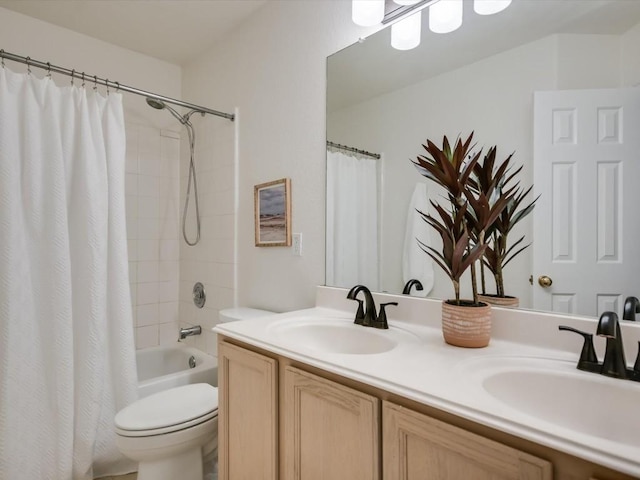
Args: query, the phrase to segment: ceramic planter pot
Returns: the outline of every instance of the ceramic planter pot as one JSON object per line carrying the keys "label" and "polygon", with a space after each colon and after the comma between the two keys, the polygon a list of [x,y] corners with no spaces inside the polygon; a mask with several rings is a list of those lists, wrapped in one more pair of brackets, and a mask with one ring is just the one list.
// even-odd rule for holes
{"label": "ceramic planter pot", "polygon": [[480,301],[492,305],[502,307],[519,308],[519,298],[510,296],[503,297],[499,297],[495,295],[483,295],[478,295]]}
{"label": "ceramic planter pot", "polygon": [[456,305],[446,300],[442,304],[442,327],[444,339],[446,343],[456,346],[470,348],[480,348],[485,347],[489,344],[491,333],[491,305],[482,302],[480,306],[470,306],[471,302],[467,301],[461,305]]}

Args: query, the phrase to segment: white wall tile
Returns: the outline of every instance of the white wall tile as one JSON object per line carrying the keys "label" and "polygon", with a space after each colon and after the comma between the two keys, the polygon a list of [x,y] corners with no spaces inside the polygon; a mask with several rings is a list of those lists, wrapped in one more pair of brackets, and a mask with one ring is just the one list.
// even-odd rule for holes
{"label": "white wall tile", "polygon": [[137,213],[139,218],[157,218],[160,216],[160,212],[159,197],[147,196],[139,196],[138,199],[138,211]]}
{"label": "white wall tile", "polygon": [[125,195],[134,195],[134,196],[138,194],[138,177],[137,173],[127,173],[125,177]]}
{"label": "white wall tile", "polygon": [[172,281],[164,282],[158,282],[158,301],[162,303],[171,302],[178,302],[178,294],[179,287],[177,279]]}
{"label": "white wall tile", "polygon": [[154,282],[158,280],[158,274],[159,270],[160,262],[154,261],[147,262],[138,262],[138,274],[137,280],[142,283],[149,282]]}
{"label": "white wall tile", "polygon": [[158,304],[159,300],[159,283],[155,282],[148,283],[138,283],[137,286],[136,304],[137,306],[153,304]]}
{"label": "white wall tile", "polygon": [[175,280],[179,279],[180,274],[179,261],[167,261],[161,260],[158,265],[158,277],[157,277],[159,281],[168,281]]}
{"label": "white wall tile", "polygon": [[161,239],[159,246],[160,249],[159,254],[159,259],[162,261],[178,261],[180,257],[180,248],[178,239]]}
{"label": "white wall tile", "polygon": [[158,314],[159,310],[158,307],[158,303],[154,304],[144,305],[139,305],[135,307],[136,311],[136,315],[137,321],[136,326],[139,327],[153,325],[158,325]]}
{"label": "white wall tile", "polygon": [[159,341],[158,332],[158,325],[149,326],[139,327],[135,329],[135,344],[137,349],[147,348],[157,346]]}
{"label": "white wall tile", "polygon": [[172,322],[168,323],[163,323],[159,325],[159,345],[169,345],[173,344],[177,342],[179,337],[179,331],[178,322]]}
{"label": "white wall tile", "polygon": [[160,324],[167,323],[177,323],[179,320],[178,314],[179,310],[179,304],[176,300],[172,302],[162,302],[158,304],[158,320]]}
{"label": "white wall tile", "polygon": [[138,175],[138,194],[142,196],[159,196],[160,180],[158,176]]}
{"label": "white wall tile", "polygon": [[160,223],[161,219],[157,218],[138,218],[138,239],[160,239]]}
{"label": "white wall tile", "polygon": [[155,239],[142,239],[137,240],[137,250],[138,248],[137,259],[140,261],[158,261],[159,257],[159,240]]}

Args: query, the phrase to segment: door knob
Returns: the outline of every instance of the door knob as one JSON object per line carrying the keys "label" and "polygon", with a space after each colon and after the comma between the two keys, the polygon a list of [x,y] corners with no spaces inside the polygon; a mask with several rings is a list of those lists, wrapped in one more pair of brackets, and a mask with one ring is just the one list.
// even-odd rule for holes
{"label": "door knob", "polygon": [[546,288],[550,287],[551,286],[553,282],[551,278],[545,275],[538,277],[538,282],[541,287]]}

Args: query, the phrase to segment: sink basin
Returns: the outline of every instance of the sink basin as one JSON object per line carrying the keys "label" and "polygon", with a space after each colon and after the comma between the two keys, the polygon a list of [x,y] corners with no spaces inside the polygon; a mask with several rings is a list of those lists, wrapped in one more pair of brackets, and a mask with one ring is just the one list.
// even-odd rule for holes
{"label": "sink basin", "polygon": [[512,409],[546,422],[589,435],[629,445],[640,446],[640,417],[637,413],[640,394],[640,384],[628,381],[608,378],[597,374],[578,371],[572,363],[559,360],[525,359],[503,359],[500,367],[494,366],[494,372],[485,370],[482,383],[482,387],[491,397]]}
{"label": "sink basin", "polygon": [[321,319],[297,318],[274,324],[271,328],[272,332],[282,341],[316,351],[328,353],[347,354],[377,354],[387,352],[397,347],[403,342],[414,342],[418,340],[417,336],[406,330],[391,326],[388,330],[377,329],[356,325],[351,321],[343,319]]}

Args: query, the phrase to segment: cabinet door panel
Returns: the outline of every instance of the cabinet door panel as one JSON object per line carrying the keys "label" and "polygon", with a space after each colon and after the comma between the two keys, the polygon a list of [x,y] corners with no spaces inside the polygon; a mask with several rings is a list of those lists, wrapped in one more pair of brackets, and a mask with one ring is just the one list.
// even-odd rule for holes
{"label": "cabinet door panel", "polygon": [[526,453],[447,424],[389,402],[383,402],[383,468],[385,480],[540,480],[552,480],[552,467],[550,463]]}
{"label": "cabinet door panel", "polygon": [[219,468],[220,480],[277,480],[277,459],[278,453],[277,418],[278,402],[277,361],[267,357],[221,341],[218,347],[219,367]]}
{"label": "cabinet door panel", "polygon": [[366,480],[378,480],[380,471],[379,416],[379,399],[293,367],[286,367],[284,377],[284,439],[284,466],[285,480],[326,480],[333,479]]}

